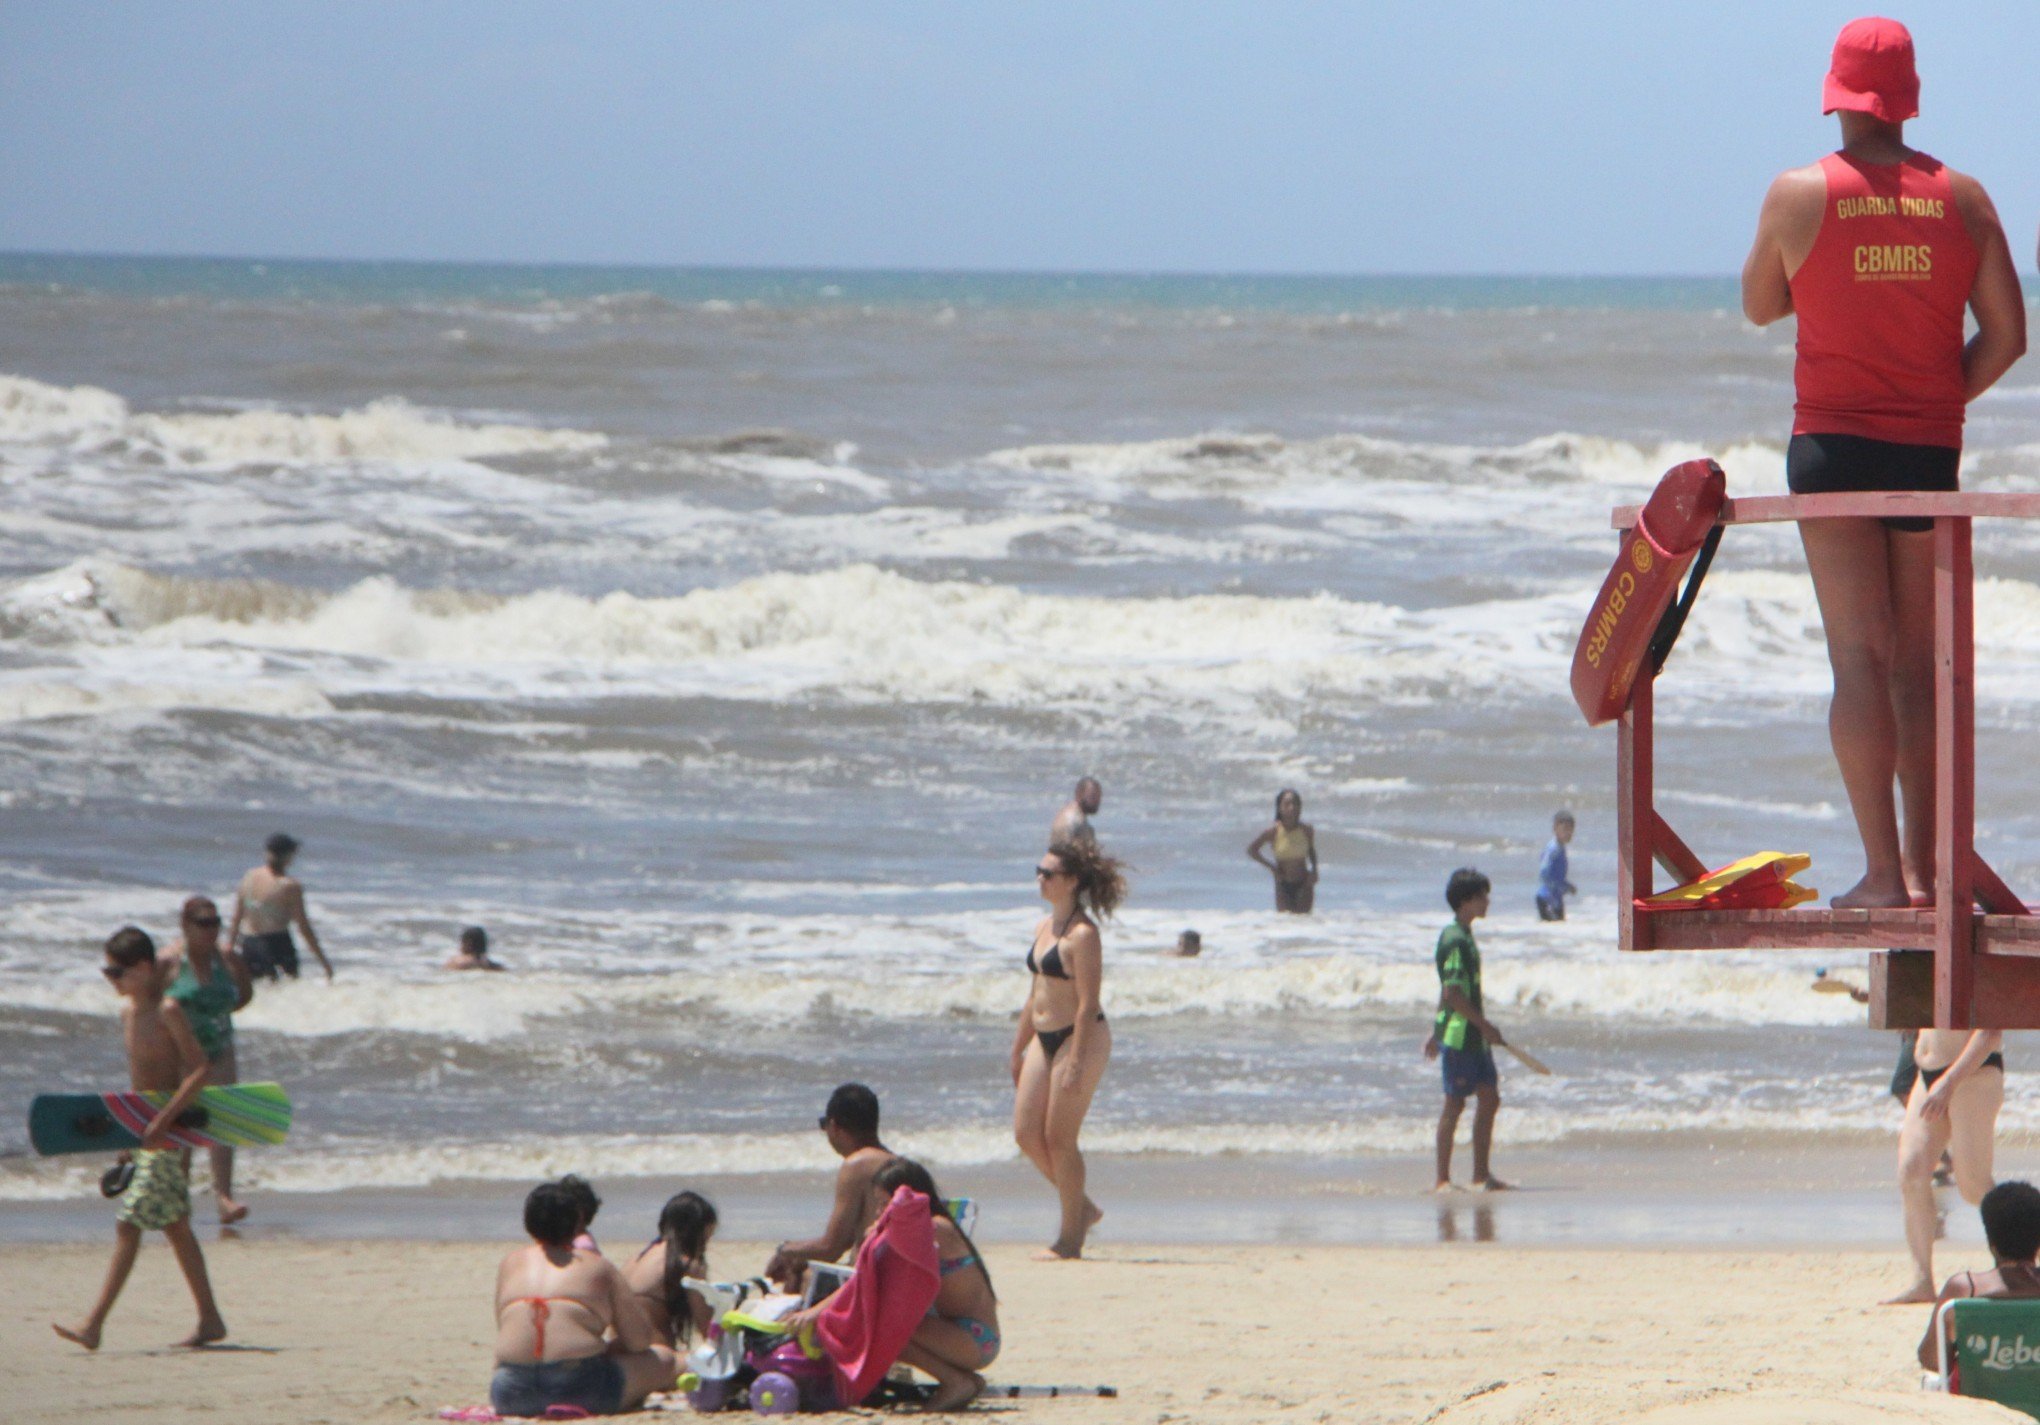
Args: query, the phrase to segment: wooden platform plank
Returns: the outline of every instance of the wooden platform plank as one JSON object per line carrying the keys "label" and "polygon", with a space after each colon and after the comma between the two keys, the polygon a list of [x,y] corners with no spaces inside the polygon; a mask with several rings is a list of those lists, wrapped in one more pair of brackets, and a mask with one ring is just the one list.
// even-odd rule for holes
{"label": "wooden platform plank", "polygon": [[1907,909],[1869,910],[1801,909],[1791,910],[1681,910],[1637,908],[1639,936],[1647,935],[1649,944],[1657,950],[1758,949],[1832,950],[1931,949],[1935,945],[1936,919],[1932,911]]}
{"label": "wooden platform plank", "polygon": [[[1856,492],[1840,494],[1737,497],[1725,501],[1719,522],[1729,525],[1787,522],[1817,518],[1904,517],[1927,518],[1954,517],[2040,518],[2040,493],[1992,492]],[[1633,527],[1641,506],[1616,506],[1611,515],[1611,527],[1623,530]]]}

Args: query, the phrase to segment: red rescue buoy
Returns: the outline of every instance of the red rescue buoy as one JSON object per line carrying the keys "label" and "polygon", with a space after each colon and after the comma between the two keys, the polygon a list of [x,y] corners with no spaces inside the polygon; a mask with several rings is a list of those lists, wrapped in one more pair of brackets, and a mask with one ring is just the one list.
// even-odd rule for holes
{"label": "red rescue buoy", "polygon": [[1662,478],[1631,529],[1624,533],[1617,560],[1591,606],[1572,664],[1572,693],[1590,725],[1599,725],[1619,717],[1627,707],[1634,683],[1663,615],[1678,592],[1680,582],[1717,520],[1725,497],[1725,473],[1713,460],[1693,460],[1674,467]]}

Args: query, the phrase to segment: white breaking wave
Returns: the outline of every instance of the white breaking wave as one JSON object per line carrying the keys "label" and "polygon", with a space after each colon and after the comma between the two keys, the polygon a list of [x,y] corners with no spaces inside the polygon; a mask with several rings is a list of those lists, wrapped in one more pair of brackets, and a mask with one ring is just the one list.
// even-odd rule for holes
{"label": "white breaking wave", "polygon": [[[0,629],[71,653],[77,674],[41,669],[0,678],[0,716],[118,707],[125,687],[133,707],[181,705],[171,652],[203,655],[202,682],[217,684],[217,704],[317,716],[336,692],[445,691],[453,669],[464,696],[579,697],[648,692],[771,700],[830,696],[853,702],[979,701],[1026,708],[1156,698],[1263,718],[1276,706],[1331,699],[1383,704],[1472,691],[1525,700],[1562,698],[1587,588],[1424,611],[1321,595],[1289,598],[1241,595],[1112,598],[1035,594],[988,584],[920,581],[862,564],[815,574],[773,574],[670,598],[544,592],[514,596],[412,590],[378,577],[331,596],[262,581],[186,579],[94,559],[0,590]],[[1828,679],[1819,615],[1806,575],[1740,570],[1710,579],[1670,673],[1677,695],[1740,702],[1824,692]],[[1988,578],[1977,587],[1978,652],[1985,698],[2040,688],[2040,585]]]}
{"label": "white breaking wave", "polygon": [[222,414],[135,413],[119,395],[92,386],[59,387],[17,376],[0,376],[0,442],[73,446],[143,448],[175,463],[199,468],[260,464],[450,460],[547,452],[588,452],[608,445],[604,434],[503,424],[466,424],[421,410],[398,398],[383,399],[334,415],[251,410]]}

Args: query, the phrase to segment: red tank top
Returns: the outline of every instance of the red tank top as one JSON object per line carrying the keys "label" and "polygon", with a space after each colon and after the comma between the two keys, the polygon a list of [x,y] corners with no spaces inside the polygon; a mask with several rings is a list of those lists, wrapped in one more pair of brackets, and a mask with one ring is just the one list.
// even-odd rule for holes
{"label": "red tank top", "polygon": [[1827,197],[1816,241],[1789,284],[1798,321],[1794,434],[1844,434],[1910,444],[1960,448],[1966,402],[1962,369],[1965,312],[1978,267],[1978,253],[1954,200],[1948,172],[1938,161],[1918,152],[1900,164],[1867,166],[1836,152],[1821,160]]}

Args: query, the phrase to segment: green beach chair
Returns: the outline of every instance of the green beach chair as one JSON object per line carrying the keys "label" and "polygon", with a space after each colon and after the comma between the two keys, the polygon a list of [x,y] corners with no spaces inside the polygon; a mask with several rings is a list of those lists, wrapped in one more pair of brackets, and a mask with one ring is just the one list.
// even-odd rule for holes
{"label": "green beach chair", "polygon": [[[1954,1388],[1960,1395],[1993,1401],[2040,1419],[2040,1299],[1992,1299],[1964,1298],[1941,1303],[1934,1314],[1940,1371],[1938,1379],[1928,1378],[1935,1388],[1949,1390],[1951,1363],[1956,1372]],[[1953,1315],[1952,1355],[1945,1321]]]}

